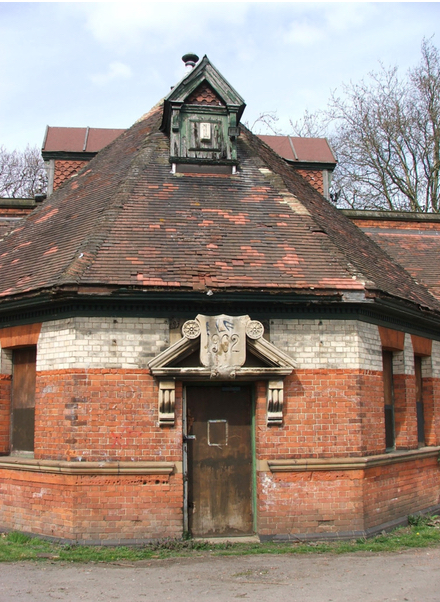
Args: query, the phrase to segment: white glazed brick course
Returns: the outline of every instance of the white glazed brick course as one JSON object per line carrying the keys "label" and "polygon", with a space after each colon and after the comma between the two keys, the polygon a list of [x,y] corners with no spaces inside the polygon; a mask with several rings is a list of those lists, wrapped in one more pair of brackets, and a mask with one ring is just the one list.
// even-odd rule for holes
{"label": "white glazed brick course", "polygon": [[404,351],[397,351],[393,352],[393,374],[399,374],[414,375],[414,353],[411,339],[411,335],[405,333],[404,344]]}
{"label": "white glazed brick course", "polygon": [[[401,374],[414,375],[415,371],[414,364],[414,351],[410,335],[406,333],[405,338],[404,352],[397,352],[393,354],[393,370],[394,374]],[[422,357],[422,375],[424,378],[433,377],[440,378],[440,342],[432,340],[432,355],[429,357]]]}
{"label": "white glazed brick course", "polygon": [[37,362],[37,371],[76,368],[146,368],[149,360],[165,349],[169,344],[169,331],[168,320],[163,318],[102,318],[77,317],[68,319],[43,323],[38,343]]}
{"label": "white glazed brick course", "polygon": [[1,349],[0,345],[0,373],[9,375],[12,374],[12,350],[5,349]]}
{"label": "white glazed brick course", "polygon": [[[429,364],[426,360],[422,362],[423,376],[428,377],[440,378],[440,341],[432,341],[432,353],[431,358],[426,358],[427,360],[431,359],[431,362]],[[425,365],[428,364],[428,365],[425,373]]]}
{"label": "white glazed brick course", "polygon": [[410,374],[415,375],[414,360],[414,351],[410,334],[405,334],[404,347],[404,364],[405,374]]}
{"label": "white glazed brick course", "polygon": [[381,344],[378,327],[374,325],[353,320],[344,321],[330,320],[320,320],[283,319],[271,321],[271,342],[290,355],[297,363],[298,369],[361,369],[382,371],[382,355]]}

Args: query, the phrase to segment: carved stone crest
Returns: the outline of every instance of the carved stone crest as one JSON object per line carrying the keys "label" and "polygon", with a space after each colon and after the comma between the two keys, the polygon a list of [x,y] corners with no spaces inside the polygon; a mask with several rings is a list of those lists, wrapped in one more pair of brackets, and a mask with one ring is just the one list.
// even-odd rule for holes
{"label": "carved stone crest", "polygon": [[249,316],[230,316],[223,314],[215,316],[205,316],[199,314],[195,319],[186,321],[182,328],[183,336],[189,339],[196,339],[200,334],[200,360],[202,365],[211,369],[212,376],[229,374],[233,376],[234,371],[244,365],[246,358],[246,336],[254,340],[261,338],[264,332],[264,328],[260,321],[251,320]]}

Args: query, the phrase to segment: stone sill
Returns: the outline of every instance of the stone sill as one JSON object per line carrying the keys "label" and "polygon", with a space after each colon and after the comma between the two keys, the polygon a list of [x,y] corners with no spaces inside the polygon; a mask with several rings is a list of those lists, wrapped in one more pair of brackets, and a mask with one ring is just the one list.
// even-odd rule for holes
{"label": "stone sill", "polygon": [[169,462],[148,462],[144,461],[134,462],[78,462],[43,460],[39,460],[25,457],[9,456],[0,458],[0,469],[16,470],[33,472],[72,475],[145,475],[149,474],[158,475],[168,475],[178,471],[177,463]]}
{"label": "stone sill", "polygon": [[437,456],[440,463],[440,446],[434,447],[426,447],[415,450],[403,451],[394,451],[390,453],[372,456],[356,457],[327,458],[321,459],[311,458],[259,461],[257,469],[260,471],[283,472],[328,471],[349,470],[363,470],[375,467],[423,459]]}

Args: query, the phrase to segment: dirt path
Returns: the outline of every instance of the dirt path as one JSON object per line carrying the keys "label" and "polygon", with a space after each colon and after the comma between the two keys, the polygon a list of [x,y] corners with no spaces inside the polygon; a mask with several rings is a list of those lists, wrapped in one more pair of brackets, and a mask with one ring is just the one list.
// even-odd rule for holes
{"label": "dirt path", "polygon": [[313,555],[305,556],[267,555],[232,557],[214,557],[204,556],[196,558],[145,561],[133,564],[119,563],[105,565],[97,564],[27,563],[0,564],[0,602],[48,602],[55,600],[70,602],[83,601],[95,602],[121,600],[132,602],[176,600],[180,602],[218,601],[224,602],[236,599],[278,602],[440,602],[440,548],[408,551],[394,554]]}

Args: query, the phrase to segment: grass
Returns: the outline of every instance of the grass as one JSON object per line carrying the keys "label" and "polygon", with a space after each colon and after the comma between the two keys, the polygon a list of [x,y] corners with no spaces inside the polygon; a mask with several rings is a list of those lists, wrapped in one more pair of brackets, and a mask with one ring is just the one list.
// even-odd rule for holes
{"label": "grass", "polygon": [[195,557],[202,555],[290,554],[330,553],[335,554],[364,552],[377,553],[401,551],[405,549],[438,546],[440,542],[440,517],[429,517],[416,515],[408,517],[408,526],[397,529],[389,533],[384,533],[373,538],[349,541],[323,542],[309,542],[293,541],[289,542],[237,543],[230,541],[218,543],[188,539],[164,539],[136,547],[117,546],[119,547],[69,545],[55,544],[39,538],[30,537],[18,532],[13,532],[0,535],[0,562],[32,560],[43,562],[101,562],[105,563],[124,562],[134,562],[143,560],[184,556]]}

